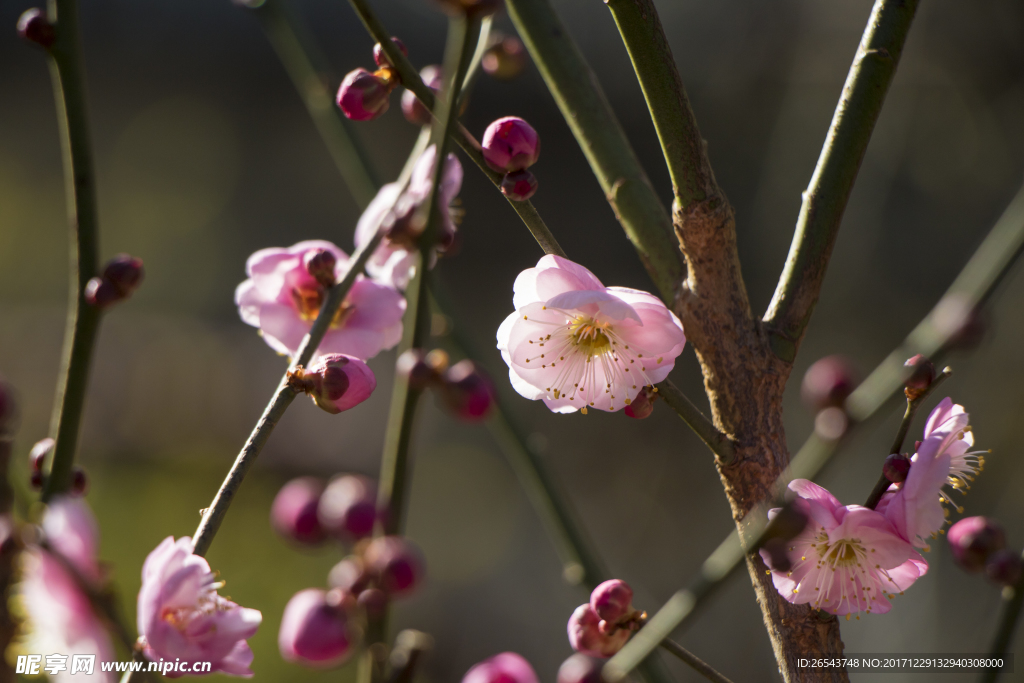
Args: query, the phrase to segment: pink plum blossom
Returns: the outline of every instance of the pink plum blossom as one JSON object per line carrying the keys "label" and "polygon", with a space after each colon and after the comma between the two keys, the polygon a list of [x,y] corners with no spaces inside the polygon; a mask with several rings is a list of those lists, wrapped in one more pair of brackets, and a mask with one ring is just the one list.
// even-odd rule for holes
{"label": "pink plum blossom", "polygon": [[166,537],[147,557],[142,570],[142,585],[138,599],[138,627],[145,644],[144,654],[152,661],[160,660],[212,663],[212,670],[239,676],[252,676],[250,665],[254,655],[245,640],[254,635],[262,620],[259,610],[244,608],[218,595],[217,590],[224,584],[218,583],[205,558],[192,554],[190,538],[184,537],[175,542],[173,537]]}
{"label": "pink plum blossom", "polygon": [[[430,196],[436,153],[435,146],[430,146],[417,160],[406,187],[400,182],[390,183],[382,187],[361,216],[355,231],[355,244],[357,248],[371,240],[380,225],[388,232],[367,263],[366,269],[374,278],[390,284],[397,289],[404,290],[415,271],[416,259],[415,239],[420,234],[411,224],[416,211]],[[439,199],[442,223],[439,238],[442,249],[454,239],[456,228],[450,206],[460,191],[463,175],[462,165],[453,154],[448,154],[442,177]]]}
{"label": "pink plum blossom", "polygon": [[517,653],[511,652],[504,652],[480,662],[469,669],[463,678],[461,683],[538,683],[538,679],[533,669],[527,660]]}
{"label": "pink plum blossom", "polygon": [[[810,520],[804,530],[786,544],[789,570],[772,569],[773,583],[784,599],[795,604],[810,604],[827,612],[840,615],[863,612],[881,614],[890,611],[893,594],[905,590],[927,571],[927,564],[881,513],[858,505],[844,506],[827,490],[807,480],[795,479],[788,487],[797,495],[793,505]],[[771,570],[772,566],[771,554],[762,548],[760,555]],[[782,508],[776,508],[768,514],[773,519]]]}
{"label": "pink plum blossom", "polygon": [[[26,651],[32,653],[57,653],[69,655],[95,655],[98,661],[115,660],[116,654],[107,632],[75,578],[65,567],[65,562],[73,567],[81,579],[99,582],[101,573],[96,554],[98,535],[95,521],[87,505],[80,499],[61,497],[50,502],[42,521],[43,532],[54,551],[62,555],[63,561],[46,550],[31,546],[23,555],[22,580],[18,587],[18,594],[26,615],[28,634],[23,644]],[[71,681],[114,681],[113,675],[100,672],[97,665],[93,677],[80,672],[72,676],[69,669],[58,673],[50,679],[56,683]],[[7,535],[13,530],[9,527],[2,531]]]}
{"label": "pink plum blossom", "polygon": [[512,386],[527,399],[542,400],[553,412],[566,413],[590,407],[612,412],[629,405],[643,387],[665,380],[683,349],[686,339],[681,322],[658,298],[645,292],[621,287],[606,287],[587,269],[559,256],[545,255],[535,267],[523,271],[515,281],[513,303],[516,311],[507,317],[497,331],[497,346],[509,367]]}
{"label": "pink plum blossom", "polygon": [[[246,266],[248,278],[236,288],[235,299],[242,321],[259,329],[264,340],[280,354],[294,355],[316,318],[327,291],[326,285],[310,274],[306,264],[306,258],[320,250],[325,250],[335,255],[335,279],[340,280],[348,270],[349,257],[331,242],[315,240],[301,242],[288,248],[269,248],[258,251],[249,257]],[[341,353],[365,360],[396,345],[400,341],[405,300],[393,287],[359,275],[318,348],[318,354]]]}

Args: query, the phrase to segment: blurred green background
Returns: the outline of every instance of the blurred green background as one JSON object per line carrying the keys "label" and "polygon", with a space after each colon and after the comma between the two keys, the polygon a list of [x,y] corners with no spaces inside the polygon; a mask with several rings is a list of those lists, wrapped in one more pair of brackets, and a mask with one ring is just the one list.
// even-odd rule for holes
{"label": "blurred green background", "polygon": [[[323,237],[348,250],[358,211],[254,17],[226,0],[91,0],[82,6],[83,37],[98,176],[102,255],[130,252],[146,261],[146,281],[138,294],[105,317],[95,359],[80,451],[93,483],[88,498],[102,524],[102,557],[113,564],[126,614],[133,614],[142,560],[163,537],[191,534],[285,366],[237,316],[232,297],[251,251]],[[789,443],[796,448],[810,432],[810,419],[796,397],[803,370],[823,354],[845,353],[866,373],[899,342],[948,285],[1020,184],[1024,169],[1024,5],[1014,0],[930,0],[921,8],[850,203],[817,311],[797,363],[785,409]],[[763,311],[785,258],[797,211],[871,5],[868,0],[822,3],[814,0],[657,2],[720,182],[737,211],[740,250],[752,304]],[[425,549],[431,578],[419,594],[399,604],[394,626],[429,631],[437,642],[422,674],[423,681],[457,681],[474,662],[506,649],[521,652],[548,683],[569,651],[564,622],[586,594],[561,582],[559,561],[507,465],[482,427],[457,425],[427,400],[419,414],[408,533]],[[553,416],[542,405],[514,397],[507,403],[558,476],[612,572],[635,586],[637,606],[653,610],[683,584],[731,527],[727,505],[708,451],[664,405],[644,422],[616,414]],[[27,451],[47,430],[66,307],[66,227],[56,123],[44,55],[18,39],[13,26],[29,0],[0,4],[0,371],[17,389],[22,410],[13,477],[25,480]],[[281,610],[293,592],[323,583],[340,550],[297,551],[272,534],[266,517],[274,492],[292,475],[377,472],[394,355],[385,352],[371,363],[381,387],[368,402],[341,416],[329,416],[302,399],[289,411],[242,489],[209,555],[234,600],[263,611],[264,624],[252,643],[258,680],[337,680],[346,673],[305,671],[282,661],[275,645]],[[499,115],[525,116],[544,139],[535,204],[568,252],[608,284],[653,289],[534,67],[510,84],[481,79],[463,121],[477,135]],[[948,359],[957,372],[943,389],[971,412],[978,443],[995,451],[965,503],[969,514],[997,515],[1017,548],[1024,544],[1024,481],[1019,433],[1024,374],[1024,280],[1015,270],[991,307],[989,332],[978,350]],[[439,265],[461,327],[487,354],[480,359],[507,389],[493,333],[511,307],[511,282],[542,255],[503,198],[467,164],[461,251]],[[941,543],[931,552],[932,570],[885,615],[843,625],[847,652],[983,652],[993,631],[999,592],[983,580],[955,569]],[[638,86],[608,11],[592,0],[557,0],[556,6],[593,66],[660,194],[669,202],[670,186]],[[679,640],[735,680],[773,680],[776,668],[747,577],[739,575]],[[333,65],[332,88],[351,68],[371,66],[371,43],[345,2],[295,1]],[[862,501],[875,478],[898,420],[896,404],[885,418],[863,430],[821,479],[844,502]],[[373,3],[418,66],[441,60],[445,19],[428,0],[390,0]],[[401,117],[396,92],[388,115],[357,128],[382,180],[395,177],[418,132]],[[706,406],[694,355],[687,349],[672,376],[696,402]],[[698,680],[690,670],[667,660],[678,681]]]}

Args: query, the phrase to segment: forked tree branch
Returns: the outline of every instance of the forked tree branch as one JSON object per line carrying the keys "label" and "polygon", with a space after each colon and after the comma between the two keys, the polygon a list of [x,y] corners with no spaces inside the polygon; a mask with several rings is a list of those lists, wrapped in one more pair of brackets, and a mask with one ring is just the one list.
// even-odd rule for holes
{"label": "forked tree branch", "polygon": [[876,0],[838,103],[823,147],[803,200],[797,224],[785,266],[764,319],[768,327],[773,352],[783,361],[792,362],[816,304],[847,203],[888,90],[894,76],[919,0]]}

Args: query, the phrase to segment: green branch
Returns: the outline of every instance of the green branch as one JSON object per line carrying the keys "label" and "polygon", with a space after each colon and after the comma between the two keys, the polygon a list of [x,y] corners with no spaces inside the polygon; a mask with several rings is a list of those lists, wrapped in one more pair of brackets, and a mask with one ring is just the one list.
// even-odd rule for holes
{"label": "green branch", "polygon": [[548,0],[506,0],[509,14],[590,165],[616,216],[639,254],[653,281],[666,301],[674,301],[685,272],[684,263],[669,215],[642,168],[596,78]]}
{"label": "green branch", "polygon": [[44,503],[70,487],[88,381],[91,358],[101,318],[100,309],[86,303],[84,293],[88,281],[98,273],[98,224],[94,173],[85,99],[85,80],[78,24],[78,8],[76,0],[50,0],[48,18],[54,28],[55,39],[48,51],[62,150],[70,241],[69,282],[69,303],[61,366],[49,432],[56,442],[42,497]]}
{"label": "green branch", "polygon": [[792,363],[818,298],[829,260],[849,197],[897,66],[918,4],[918,0],[876,0],[837,106],[824,144],[808,188],[803,194],[803,202],[787,260],[764,320],[769,328],[773,351],[782,360]]}
{"label": "green branch", "polygon": [[723,463],[727,464],[732,460],[734,453],[734,447],[732,442],[725,434],[721,433],[707,417],[686,396],[672,381],[667,379],[657,385],[658,395],[662,397],[667,405],[672,408]]}
{"label": "green branch", "polygon": [[957,301],[969,314],[988,299],[1024,249],[1024,188],[1020,189],[992,230],[936,306],[914,329],[900,346],[889,355],[848,398],[844,407],[851,426],[839,440],[812,435],[795,456],[788,467],[775,482],[773,500],[754,507],[741,523],[743,533],[734,530],[705,562],[690,586],[677,592],[648,622],[605,666],[605,679],[610,683],[620,681],[654,651],[661,641],[692,617],[695,607],[714,593],[740,565],[747,553],[755,551],[766,537],[767,512],[770,507],[784,504],[783,496],[789,481],[798,478],[813,479],[848,438],[854,427],[870,418],[901,389],[912,371],[904,366],[904,360],[919,353],[935,360],[956,336],[960,329],[944,322],[948,302]]}
{"label": "green branch", "polygon": [[[1013,636],[1018,621],[1024,606],[1024,574],[1014,586],[1003,589],[1003,607],[998,629],[989,651],[991,657],[999,658],[1009,654]],[[981,683],[996,683],[1003,669],[988,668],[981,677]]]}
{"label": "green branch", "polygon": [[718,195],[719,191],[706,154],[706,150],[670,47],[662,26],[653,0],[606,0],[631,60],[649,109],[673,185],[673,191],[680,208],[685,209],[692,204]]}

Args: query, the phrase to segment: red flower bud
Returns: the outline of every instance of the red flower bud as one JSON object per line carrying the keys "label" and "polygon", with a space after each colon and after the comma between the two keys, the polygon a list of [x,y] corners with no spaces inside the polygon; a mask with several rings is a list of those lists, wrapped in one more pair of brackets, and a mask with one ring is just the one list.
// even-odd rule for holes
{"label": "red flower bud", "polygon": [[112,284],[121,296],[121,298],[127,298],[138,288],[144,278],[144,270],[142,260],[127,254],[118,254],[105,265],[102,278]]}
{"label": "red flower bud", "polygon": [[47,437],[37,442],[32,448],[29,455],[30,465],[32,472],[41,472],[45,463],[46,458],[54,448],[55,444],[54,439]]}
{"label": "red flower bud", "polygon": [[326,532],[345,541],[352,542],[372,535],[377,516],[376,511],[376,488],[369,479],[355,475],[343,475],[332,480],[320,496],[317,512],[319,522]]}
{"label": "red flower bud", "polygon": [[344,605],[328,599],[329,594],[319,589],[309,588],[295,594],[285,607],[280,629],[278,643],[281,654],[286,660],[310,666],[326,667],[338,665],[352,654],[354,636],[350,629],[350,619]]}
{"label": "red flower bud", "polygon": [[[420,126],[429,124],[432,119],[431,111],[423,105],[412,91],[407,89],[402,93],[401,104],[403,114],[409,122]],[[434,65],[429,65],[420,70],[420,75],[425,85],[436,93],[440,91],[442,84],[442,71],[440,66]]]}
{"label": "red flower bud", "polygon": [[538,186],[538,182],[535,176],[529,170],[520,170],[507,173],[502,180],[500,187],[501,191],[505,196],[514,201],[527,201],[536,191]]}
{"label": "red flower bud", "polygon": [[986,573],[991,580],[1002,586],[1015,586],[1020,579],[1022,571],[1022,559],[1017,553],[1004,548],[993,553],[986,564]]}
{"label": "red flower bud", "polygon": [[982,570],[992,555],[1006,546],[1005,533],[1001,525],[993,519],[981,516],[975,516],[962,519],[952,525],[946,533],[954,560],[967,572],[977,572]]}
{"label": "red flower bud", "polygon": [[301,477],[288,482],[277,494],[271,507],[271,522],[276,531],[287,539],[304,544],[318,544],[326,538],[326,534],[319,522],[317,512],[320,496],[324,489],[322,482],[310,477]]}
{"label": "red flower bud", "polygon": [[485,131],[481,144],[484,159],[488,166],[499,173],[506,173],[523,170],[535,164],[539,158],[540,146],[538,133],[523,119],[516,117],[504,117],[491,123]]}
{"label": "red flower bud", "polygon": [[600,584],[591,592],[590,603],[591,607],[601,620],[607,621],[616,624],[625,617],[631,616],[635,611],[632,606],[633,591],[626,582],[616,579],[611,579]]}
{"label": "red flower bud", "polygon": [[436,371],[426,360],[426,355],[422,349],[409,349],[400,356],[396,363],[396,372],[408,381],[410,389],[421,390],[438,381],[440,377]]}
{"label": "red flower bud", "polygon": [[658,396],[653,387],[643,386],[640,390],[635,398],[628,402],[623,412],[628,416],[635,419],[644,419],[648,417],[653,413],[655,400]]}
{"label": "red flower bud", "polygon": [[19,18],[17,25],[17,31],[22,38],[46,48],[50,47],[56,39],[54,28],[41,9],[32,8],[23,12]]}
{"label": "red flower bud", "polygon": [[405,595],[414,591],[423,580],[424,572],[424,562],[419,549],[408,540],[398,536],[386,536],[376,538],[367,546],[364,556],[367,568],[377,576],[379,587],[390,595],[395,596]]}
{"label": "red flower bud", "polygon": [[883,467],[883,473],[888,480],[893,483],[900,483],[905,481],[912,465],[910,458],[903,454],[894,453],[889,455],[884,462]]}
{"label": "red flower bud", "polygon": [[75,496],[84,496],[88,490],[88,478],[86,472],[80,467],[77,466],[73,468],[72,475],[72,482],[70,490],[70,495]]}
{"label": "red flower bud", "polygon": [[476,421],[485,419],[495,401],[493,385],[485,373],[472,360],[463,360],[448,369],[439,392],[444,405],[458,417],[467,421]]}
{"label": "red flower bud", "polygon": [[806,406],[815,412],[828,407],[841,407],[846,399],[856,386],[855,374],[850,364],[843,358],[839,356],[828,356],[812,364],[804,376],[801,388],[801,396]]}
{"label": "red flower bud", "polygon": [[389,109],[390,84],[380,77],[362,68],[358,68],[347,75],[341,85],[337,94],[336,102],[346,116],[350,119],[358,121],[365,121],[374,119],[385,113]]}
{"label": "red flower bud", "polygon": [[[380,43],[376,43],[373,49],[373,58],[378,67],[393,67],[393,66],[388,59]],[[405,56],[408,56],[408,50],[402,41],[396,37],[392,37],[391,40]]]}
{"label": "red flower bud", "polygon": [[628,629],[618,629],[609,634],[604,632],[599,628],[601,620],[590,604],[586,603],[578,607],[573,613],[568,623],[567,629],[570,644],[577,652],[596,657],[608,658],[617,653],[628,640],[632,631]]}

